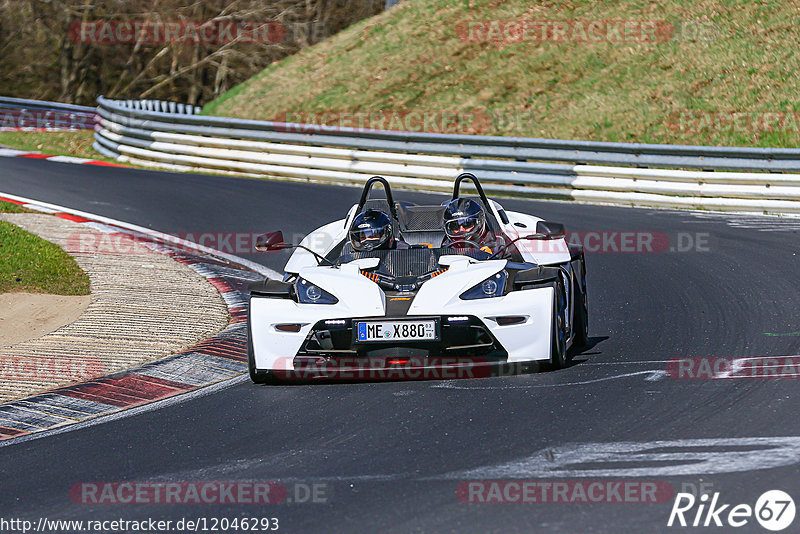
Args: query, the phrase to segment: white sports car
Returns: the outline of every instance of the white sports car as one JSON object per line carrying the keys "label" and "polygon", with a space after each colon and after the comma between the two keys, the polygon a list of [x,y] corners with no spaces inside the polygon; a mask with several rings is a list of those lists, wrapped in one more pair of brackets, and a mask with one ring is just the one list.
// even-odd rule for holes
{"label": "white sports car", "polygon": [[[526,214],[504,210],[500,204],[487,198],[475,175],[465,173],[456,178],[452,199],[459,199],[460,186],[466,179],[474,184],[488,231],[502,246],[488,249],[475,242],[447,244],[443,220],[444,206],[395,203],[387,180],[375,176],[366,183],[359,203],[352,206],[345,218],[326,224],[306,236],[298,245],[284,243],[280,232],[260,236],[259,250],[296,249],[285,266],[284,280],[269,279],[251,284],[248,323],[249,376],[256,383],[317,378],[364,379],[445,378],[471,376],[515,364],[539,362],[554,370],[566,365],[569,346],[586,344],[588,319],[584,255],[580,246],[566,244],[564,226]],[[394,232],[404,247],[358,251],[348,237],[355,217],[371,208],[389,215]],[[370,198],[373,184],[382,183],[386,198]]]}

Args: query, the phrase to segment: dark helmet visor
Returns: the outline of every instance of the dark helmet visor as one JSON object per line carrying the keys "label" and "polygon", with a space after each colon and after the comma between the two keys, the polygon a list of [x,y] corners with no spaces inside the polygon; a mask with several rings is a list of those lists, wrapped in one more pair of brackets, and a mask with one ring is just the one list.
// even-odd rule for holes
{"label": "dark helmet visor", "polygon": [[452,238],[472,237],[480,228],[480,215],[471,215],[471,216],[455,218],[445,221],[444,226],[445,233]]}
{"label": "dark helmet visor", "polygon": [[387,225],[382,227],[372,227],[360,229],[354,229],[349,232],[351,244],[355,250],[362,251],[370,251],[375,249],[387,242],[391,231]]}

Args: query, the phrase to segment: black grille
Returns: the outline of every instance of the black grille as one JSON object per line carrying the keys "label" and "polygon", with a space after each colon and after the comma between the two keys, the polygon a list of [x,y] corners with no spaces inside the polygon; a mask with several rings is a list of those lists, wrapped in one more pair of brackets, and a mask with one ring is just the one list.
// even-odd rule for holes
{"label": "black grille", "polygon": [[408,206],[400,208],[398,215],[401,223],[401,230],[404,232],[417,232],[422,231],[426,232],[437,231],[441,232],[443,228],[443,215],[445,208],[442,206]]}
{"label": "black grille", "polygon": [[[313,327],[296,356],[301,357],[350,358],[354,356],[365,357],[369,356],[373,357],[386,356],[385,351],[400,351],[398,355],[420,357],[429,356],[433,357],[448,356],[479,356],[495,359],[507,358],[507,353],[482,322],[474,316],[465,316],[465,320],[455,324],[450,323],[445,316],[440,316],[440,339],[435,341],[411,341],[396,343],[354,343],[353,327],[358,320],[352,319],[339,320],[336,324],[329,324],[325,321],[319,321]],[[379,316],[362,320],[380,320]],[[408,316],[394,316],[393,319],[402,319]],[[424,352],[413,354],[415,348]]]}
{"label": "black grille", "polygon": [[387,199],[377,198],[375,199],[368,199],[365,203],[362,209],[362,212],[368,209],[373,209],[381,211],[387,214],[391,213],[390,212],[390,208]]}

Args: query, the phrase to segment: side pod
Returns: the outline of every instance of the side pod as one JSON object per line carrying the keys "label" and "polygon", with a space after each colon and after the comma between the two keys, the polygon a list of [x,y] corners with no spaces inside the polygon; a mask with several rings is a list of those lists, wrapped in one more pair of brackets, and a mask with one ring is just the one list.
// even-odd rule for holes
{"label": "side pod", "polygon": [[292,284],[267,278],[261,281],[251,283],[248,287],[249,290],[252,295],[264,296],[276,298],[291,298],[292,294]]}
{"label": "side pod", "polygon": [[561,269],[557,267],[542,266],[538,266],[533,268],[521,271],[516,274],[513,282],[516,289],[520,289],[527,286],[538,285],[557,280],[561,274]]}

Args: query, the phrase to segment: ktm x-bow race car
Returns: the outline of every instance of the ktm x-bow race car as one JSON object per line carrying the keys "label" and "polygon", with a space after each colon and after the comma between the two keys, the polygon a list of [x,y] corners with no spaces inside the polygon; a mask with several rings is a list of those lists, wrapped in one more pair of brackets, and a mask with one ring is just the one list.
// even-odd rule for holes
{"label": "ktm x-bow race car", "polygon": [[[378,176],[367,180],[359,202],[351,207],[345,217],[316,229],[297,244],[285,243],[280,231],[259,237],[258,250],[295,249],[286,265],[284,280],[268,279],[251,284],[248,323],[249,376],[255,383],[319,378],[364,379],[452,378],[487,375],[486,370],[536,362],[554,370],[566,365],[569,346],[586,343],[588,318],[584,255],[581,246],[566,243],[564,226],[522,213],[505,210],[500,204],[487,198],[476,176],[465,172],[456,179],[451,200],[442,205],[417,205],[394,201],[388,181]],[[471,181],[478,195],[473,201],[459,196],[463,181]],[[371,198],[375,184],[382,184],[386,198]]]}

